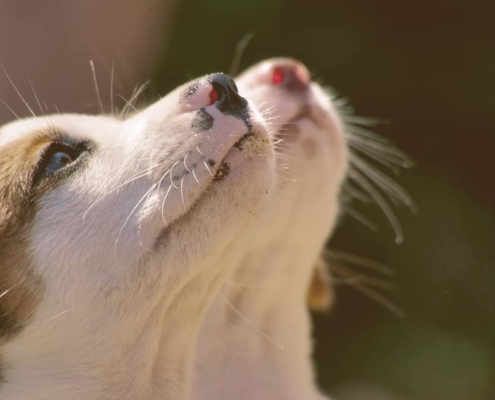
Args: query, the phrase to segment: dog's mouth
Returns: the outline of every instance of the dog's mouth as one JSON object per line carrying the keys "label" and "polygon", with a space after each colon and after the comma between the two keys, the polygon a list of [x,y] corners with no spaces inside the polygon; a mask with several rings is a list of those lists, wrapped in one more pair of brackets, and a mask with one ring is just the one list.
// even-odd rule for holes
{"label": "dog's mouth", "polygon": [[241,137],[233,146],[233,148],[235,148],[241,151],[242,151],[247,141],[251,139],[249,138],[253,138],[255,137],[254,133],[250,132]]}
{"label": "dog's mouth", "polygon": [[230,171],[230,166],[226,159],[224,158],[221,163],[213,177],[213,181],[221,181],[225,179],[229,175]]}
{"label": "dog's mouth", "polygon": [[221,181],[228,177],[231,169],[228,159],[233,152],[241,152],[248,151],[259,155],[265,153],[269,141],[268,137],[265,138],[256,134],[252,132],[248,132],[241,137],[229,150],[225,156],[222,160],[215,173],[212,181]]}
{"label": "dog's mouth", "polygon": [[235,153],[252,152],[259,155],[265,154],[270,146],[270,140],[268,136],[260,135],[249,131],[238,140],[225,152],[221,161],[211,160],[210,167],[210,172],[212,176],[211,180],[202,190],[192,203],[188,204],[187,208],[183,214],[174,219],[169,221],[169,226],[165,227],[158,236],[153,247],[155,251],[160,247],[169,230],[170,226],[180,220],[187,217],[192,209],[204,200],[205,196],[207,196],[211,187],[227,179],[232,172],[233,168],[239,167],[235,161],[235,166],[231,165],[232,157]]}
{"label": "dog's mouth", "polygon": [[225,156],[221,161],[213,177],[213,181],[221,181],[228,177],[230,173],[231,168],[227,158],[231,152],[235,149],[242,152],[247,144],[251,139],[256,137],[255,133],[249,132],[241,137],[227,152]]}
{"label": "dog's mouth", "polygon": [[244,135],[236,142],[234,144],[229,150],[218,166],[216,171],[213,177],[213,182],[222,181],[229,176],[230,172],[230,165],[227,159],[228,156],[233,149],[238,149],[236,150],[242,151],[245,144],[250,138],[255,136],[254,133],[249,132]]}

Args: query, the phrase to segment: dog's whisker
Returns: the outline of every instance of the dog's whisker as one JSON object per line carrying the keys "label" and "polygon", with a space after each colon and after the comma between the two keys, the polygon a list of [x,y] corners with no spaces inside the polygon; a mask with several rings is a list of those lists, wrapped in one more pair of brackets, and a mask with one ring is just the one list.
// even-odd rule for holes
{"label": "dog's whisker", "polygon": [[29,104],[22,95],[17,87],[14,83],[9,75],[6,70],[3,64],[1,62],[0,65],[5,75],[11,86],[12,86],[16,93],[24,104],[33,117],[36,117],[36,115],[32,108],[31,108]]}
{"label": "dog's whisker", "polygon": [[101,97],[99,91],[99,90],[96,73],[95,68],[95,66],[93,60],[90,60],[90,65],[92,73],[93,81],[96,94],[100,109],[101,113],[104,114],[104,109]]}

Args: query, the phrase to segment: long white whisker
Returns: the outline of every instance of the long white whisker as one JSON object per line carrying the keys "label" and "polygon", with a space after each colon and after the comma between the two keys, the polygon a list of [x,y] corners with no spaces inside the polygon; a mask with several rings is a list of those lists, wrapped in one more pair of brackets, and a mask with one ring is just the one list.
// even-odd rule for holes
{"label": "long white whisker", "polygon": [[361,174],[358,170],[354,169],[349,172],[349,177],[359,183],[363,189],[367,191],[380,207],[385,215],[389,221],[396,235],[396,243],[401,244],[404,238],[402,228],[395,214],[389,205],[383,197],[369,182],[365,175]]}
{"label": "long white whisker", "polygon": [[4,73],[11,85],[14,89],[24,104],[27,108],[30,113],[31,113],[33,117],[36,117],[36,115],[32,109],[29,104],[21,94],[17,87],[16,86],[13,82],[2,63],[0,63],[1,68],[2,68]]}
{"label": "long white whisker", "polygon": [[115,110],[114,109],[114,75],[115,65],[115,61],[112,61],[111,71],[110,84],[110,103],[111,115],[114,115]]}
{"label": "long white whisker", "polygon": [[380,124],[386,123],[388,121],[373,118],[356,116],[357,115],[353,114],[343,113],[343,119],[346,124],[352,124],[353,126],[357,125],[364,126],[376,126]]}
{"label": "long white whisker", "polygon": [[161,213],[163,222],[166,223],[166,220],[164,214],[164,210],[166,201],[170,192],[173,187],[174,186],[170,185],[169,186],[163,200],[161,208]]}
{"label": "long white whisker", "polygon": [[180,188],[174,184],[173,179],[173,170],[176,165],[180,163],[180,161],[177,161],[177,162],[173,164],[170,171],[170,175],[169,176],[171,185],[175,187],[176,189]]}
{"label": "long white whisker", "polygon": [[396,200],[401,202],[415,212],[417,208],[407,192],[395,182],[372,166],[368,163],[358,157],[351,157],[350,160],[351,164],[374,182],[389,196],[392,201]]}
{"label": "long white whisker", "polygon": [[25,278],[24,278],[20,280],[20,281],[13,285],[12,286],[1,293],[0,294],[0,298],[4,297],[6,295],[13,289],[17,286],[21,284],[25,281]]}
{"label": "long white whisker", "polygon": [[195,180],[199,185],[200,183],[195,173],[195,169],[193,166],[192,171],[192,173]]}
{"label": "long white whisker", "polygon": [[362,280],[363,276],[348,271],[343,267],[334,264],[332,267],[332,271],[338,276],[342,276],[348,279],[354,279],[350,282],[352,287],[374,301],[383,306],[402,320],[405,316],[405,312],[392,301],[377,291],[367,285],[372,286],[370,281],[364,282]]}
{"label": "long white whisker", "polygon": [[213,174],[205,161],[203,161],[203,163],[211,176],[214,177],[214,174]]}
{"label": "long white whisker", "polygon": [[233,305],[228,301],[228,299],[223,296],[221,296],[222,300],[245,322],[258,333],[265,338],[270,342],[279,348],[283,350],[286,348],[281,344],[276,341],[266,333],[262,330],[256,326],[248,319]]}
{"label": "long white whisker", "polygon": [[92,208],[98,203],[112,193],[123,187],[128,184],[136,180],[146,176],[150,174],[154,169],[155,168],[151,168],[145,172],[138,175],[119,185],[115,187],[109,191],[104,195],[95,200],[89,207],[85,212],[83,215],[83,222],[84,222],[87,215]]}
{"label": "long white whisker", "polygon": [[141,204],[147,197],[151,192],[157,185],[157,183],[154,183],[150,188],[141,198],[135,206],[131,211],[126,219],[123,224],[120,230],[115,243],[114,250],[114,257],[116,256],[117,246],[122,233],[127,223],[130,219],[134,213]]}
{"label": "long white whisker", "polygon": [[47,323],[54,320],[55,319],[62,316],[63,315],[70,311],[70,309],[67,309],[45,320],[36,322],[37,323]]}
{"label": "long white whisker", "polygon": [[368,204],[373,203],[373,199],[366,193],[363,192],[359,189],[355,187],[354,186],[352,181],[348,180],[347,180],[342,188],[342,190],[344,194],[349,196],[362,202],[363,203]]}
{"label": "long white whisker", "polygon": [[104,110],[101,98],[99,91],[96,74],[95,68],[93,60],[90,60],[90,65],[92,73],[94,86],[97,97],[98,102],[100,107],[101,113],[104,114]]}
{"label": "long white whisker", "polygon": [[36,92],[35,91],[34,87],[31,80],[29,78],[28,80],[29,84],[37,102],[39,109],[41,114],[45,114],[44,113],[42,109],[41,104]]}
{"label": "long white whisker", "polygon": [[129,101],[130,101],[131,104],[135,105],[136,102],[139,97],[145,90],[148,86],[150,82],[151,81],[146,81],[138,87],[134,94]]}
{"label": "long white whisker", "polygon": [[370,151],[374,151],[375,154],[382,155],[383,157],[387,157],[388,160],[404,168],[410,168],[414,166],[414,164],[410,158],[404,153],[399,150],[388,144],[362,138],[349,134],[348,137],[350,146],[356,148],[365,152]]}
{"label": "long white whisker", "polygon": [[2,102],[13,115],[18,119],[20,119],[20,118],[13,110],[4,100],[0,98],[0,102]]}
{"label": "long white whisker", "polygon": [[400,171],[400,167],[407,168],[408,164],[403,163],[402,160],[397,159],[393,156],[381,153],[367,146],[360,143],[349,143],[350,147],[359,152],[369,157],[390,169],[395,175],[398,175]]}
{"label": "long white whisker", "polygon": [[121,118],[122,118],[126,115],[127,115],[131,108],[132,109],[137,112],[139,111],[126,99],[122,95],[118,94],[116,95],[121,98],[126,104],[126,105],[121,113]]}
{"label": "long white whisker", "polygon": [[181,180],[180,187],[181,198],[183,206],[184,212],[188,212],[187,211],[184,198],[184,191],[183,189],[185,176],[183,176]]}
{"label": "long white whisker", "polygon": [[339,261],[343,261],[352,265],[361,267],[369,269],[374,271],[379,272],[388,276],[393,276],[395,272],[391,268],[383,264],[364,257],[358,256],[357,255],[332,248],[332,249],[324,249],[324,255],[330,259]]}
{"label": "long white whisker", "polygon": [[150,81],[146,81],[138,87],[135,88],[129,100],[127,100],[122,96],[119,93],[118,96],[120,97],[126,102],[126,106],[123,109],[120,114],[120,118],[122,118],[126,116],[132,107],[135,111],[139,111],[135,108],[135,104],[137,100],[140,95],[147,87]]}
{"label": "long white whisker", "polygon": [[191,172],[188,167],[186,163],[186,161],[187,157],[191,154],[189,153],[187,153],[184,158],[183,161],[185,169],[189,172]]}
{"label": "long white whisker", "polygon": [[377,233],[378,229],[378,228],[376,224],[371,221],[359,212],[348,206],[345,207],[345,212],[353,218],[367,227],[371,230]]}

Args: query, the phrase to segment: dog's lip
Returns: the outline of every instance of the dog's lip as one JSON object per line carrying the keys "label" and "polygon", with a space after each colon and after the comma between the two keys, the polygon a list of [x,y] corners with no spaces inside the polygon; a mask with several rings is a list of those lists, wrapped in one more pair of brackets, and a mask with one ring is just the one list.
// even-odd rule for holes
{"label": "dog's lip", "polygon": [[239,140],[232,145],[232,146],[226,153],[216,168],[216,172],[214,173],[212,182],[210,182],[210,185],[216,181],[220,181],[224,179],[229,174],[230,170],[230,166],[227,161],[229,154],[235,149],[242,152],[242,147],[243,143],[251,137],[255,137],[255,133],[249,132],[242,136]]}
{"label": "dog's lip", "polygon": [[251,137],[254,137],[255,135],[254,133],[250,131],[242,136],[232,147],[233,148],[237,148],[237,149],[242,151],[242,144]]}

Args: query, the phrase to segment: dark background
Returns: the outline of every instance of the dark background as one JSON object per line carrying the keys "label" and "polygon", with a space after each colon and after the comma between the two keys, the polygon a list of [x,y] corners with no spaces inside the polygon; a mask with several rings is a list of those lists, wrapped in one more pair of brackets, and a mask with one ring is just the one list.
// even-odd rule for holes
{"label": "dark background", "polygon": [[307,0],[243,1],[219,0],[204,2],[190,0],[179,3],[168,50],[154,82],[161,91],[167,91],[189,78],[215,71],[228,71],[237,42],[249,31],[256,35],[246,50],[242,62],[243,67],[273,56],[292,56],[305,62],[318,80],[333,87],[350,100],[358,115],[387,119],[388,123],[374,129],[408,153],[418,166],[396,178],[413,197],[420,210],[416,216],[406,210],[397,211],[405,233],[405,244],[395,245],[393,232],[375,206],[360,210],[380,226],[377,234],[350,218],[345,218],[329,246],[385,263],[396,270],[394,281],[401,289],[391,297],[408,314],[403,321],[346,285],[337,285],[337,306],[329,315],[316,317],[317,356],[321,385],[341,399],[373,399],[464,400],[495,399],[495,349],[493,340],[495,328],[495,208],[494,173],[495,47],[494,10],[488,1],[452,1],[406,2],[357,0],[316,2]]}
{"label": "dark background", "polygon": [[[405,243],[396,246],[393,231],[377,207],[356,207],[381,228],[376,233],[349,217],[345,217],[328,246],[382,262],[394,269],[398,292],[387,294],[407,313],[402,320],[338,280],[336,306],[330,314],[316,316],[316,355],[321,386],[341,400],[495,400],[495,248],[495,190],[493,186],[495,83],[495,11],[491,1],[417,1],[413,2],[357,0],[338,1],[284,0],[180,0],[158,0],[124,1],[0,0],[0,60],[31,103],[35,105],[26,77],[31,77],[39,96],[54,113],[53,101],[61,111],[98,112],[87,60],[94,57],[104,104],[108,105],[110,64],[116,60],[116,90],[128,98],[135,81],[154,75],[146,96],[149,102],[187,80],[211,72],[229,70],[237,43],[247,32],[256,34],[242,58],[242,68],[273,56],[291,56],[304,61],[319,82],[331,86],[350,100],[358,115],[389,121],[373,129],[410,155],[418,166],[395,178],[415,199],[420,211],[416,216],[404,208],[397,211],[405,233]],[[0,75],[0,94],[22,117],[28,114],[4,77]],[[0,120],[12,119],[7,109],[0,109]],[[156,60],[161,60],[153,75],[150,71]]]}

